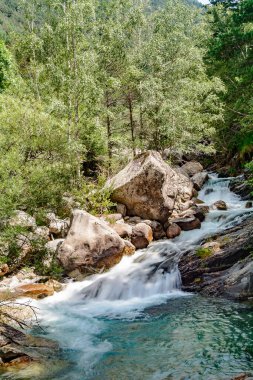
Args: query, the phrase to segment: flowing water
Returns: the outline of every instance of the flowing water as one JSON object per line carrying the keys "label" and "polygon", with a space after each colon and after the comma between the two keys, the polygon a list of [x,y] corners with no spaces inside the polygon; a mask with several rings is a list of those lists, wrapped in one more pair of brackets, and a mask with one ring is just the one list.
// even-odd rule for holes
{"label": "flowing water", "polygon": [[207,379],[229,379],[241,372],[253,370],[253,305],[236,303],[220,299],[210,299],[180,291],[181,281],[177,265],[180,255],[186,250],[197,245],[206,237],[239,223],[251,213],[253,209],[245,209],[245,203],[229,190],[229,179],[219,179],[213,174],[198,196],[209,206],[218,200],[224,200],[228,205],[228,211],[210,211],[201,229],[182,233],[179,238],[152,243],[148,249],[136,252],[132,257],[124,257],[121,262],[105,274],[97,275],[82,282],[68,284],[65,290],[36,304],[40,309],[40,316],[45,336],[58,341],[61,348],[59,358],[51,363],[46,372],[36,374],[23,371],[1,375],[4,379],[92,380],[120,380]]}

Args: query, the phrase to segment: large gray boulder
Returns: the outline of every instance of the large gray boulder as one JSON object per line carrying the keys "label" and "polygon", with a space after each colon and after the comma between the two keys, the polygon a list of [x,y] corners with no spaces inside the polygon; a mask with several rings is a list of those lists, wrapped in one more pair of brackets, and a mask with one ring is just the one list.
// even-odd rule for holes
{"label": "large gray boulder", "polygon": [[112,192],[111,198],[115,202],[120,203],[125,205],[127,210],[127,215],[132,216],[138,216],[143,219],[156,220],[165,223],[174,210],[179,210],[183,209],[185,205],[192,197],[193,185],[191,181],[184,175],[178,172],[165,163],[159,153],[154,151],[149,151],[138,156],[133,160],[121,171],[117,175],[107,182],[107,186],[111,188]]}
{"label": "large gray boulder", "polygon": [[58,260],[68,274],[69,273],[77,269],[80,273],[89,273],[97,269],[105,268],[109,268],[118,263],[124,254],[130,254],[134,252],[134,248],[129,247],[125,241],[104,221],[95,217],[84,211],[80,210],[74,210],[72,217],[71,225],[67,237],[58,250]]}

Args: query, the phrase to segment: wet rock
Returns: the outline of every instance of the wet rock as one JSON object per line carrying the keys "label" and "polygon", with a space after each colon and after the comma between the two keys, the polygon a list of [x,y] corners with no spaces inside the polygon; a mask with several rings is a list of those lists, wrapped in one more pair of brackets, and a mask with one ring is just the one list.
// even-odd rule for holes
{"label": "wet rock", "polygon": [[21,297],[28,297],[38,299],[44,298],[50,296],[54,294],[54,290],[53,286],[44,284],[37,284],[33,283],[35,284],[29,284],[21,285],[16,288],[16,295],[17,295]]}
{"label": "wet rock", "polygon": [[177,224],[181,229],[181,230],[185,231],[194,230],[192,229],[197,229],[201,228],[201,223],[199,219],[193,216],[194,217],[189,217],[177,219],[174,219],[173,222]]}
{"label": "wet rock", "polygon": [[209,249],[213,255],[214,252],[215,253],[219,252],[221,250],[219,242],[215,241],[210,241],[212,242],[208,242],[202,245],[202,248],[207,249]]}
{"label": "wet rock", "polygon": [[135,247],[137,249],[143,249],[147,247],[153,239],[153,236],[151,227],[144,223],[139,223],[133,227],[133,230],[131,238],[131,242]]}
{"label": "wet rock", "polygon": [[230,186],[231,191],[241,196],[243,200],[250,200],[251,198],[251,193],[253,190],[252,185],[249,184],[245,175],[243,173],[243,175],[236,177],[230,181],[229,188]]}
{"label": "wet rock", "polygon": [[98,270],[102,268],[109,268],[118,263],[124,254],[126,245],[123,239],[107,224],[102,220],[93,216],[86,212],[81,210],[76,210],[73,212],[71,226],[66,239],[59,248],[57,258],[67,273],[78,269],[82,273],[94,273],[94,269]]}
{"label": "wet rock", "polygon": [[212,188],[207,188],[205,191],[205,195],[208,195],[212,193],[213,191],[214,193],[214,189]]}
{"label": "wet rock", "polygon": [[180,235],[181,233],[181,228],[175,223],[171,223],[168,227],[166,233],[166,234],[168,238],[168,239],[172,239]]}
{"label": "wet rock", "polygon": [[14,216],[9,220],[9,225],[14,227],[18,227],[17,226],[25,228],[32,231],[35,229],[36,229],[36,223],[35,218],[23,211],[17,210],[19,211],[16,211]]}
{"label": "wet rock", "polygon": [[181,167],[182,172],[186,173],[189,177],[192,177],[198,173],[199,173],[203,171],[203,167],[199,162],[195,161],[191,161],[186,163]]}
{"label": "wet rock", "polygon": [[208,173],[203,171],[204,172],[196,173],[192,178],[192,179],[194,186],[195,190],[200,191],[204,184],[208,179]]}
{"label": "wet rock", "polygon": [[0,366],[5,367],[16,366],[22,364],[29,364],[34,361],[47,361],[51,357],[55,355],[59,348],[57,344],[50,340],[44,338],[36,337],[26,334],[10,326],[5,323],[0,323]]}
{"label": "wet rock", "polygon": [[220,200],[216,202],[212,205],[213,210],[214,209],[220,210],[224,211],[227,210],[227,205],[224,201]]}
{"label": "wet rock", "polygon": [[193,186],[192,182],[184,175],[178,172],[173,169],[163,161],[159,153],[154,151],[149,151],[138,156],[132,161],[119,173],[106,184],[112,189],[112,200],[126,205],[127,211],[127,215],[132,216],[138,216],[143,219],[154,220],[164,223],[175,209],[180,209],[181,205],[191,199]]}
{"label": "wet rock", "polygon": [[253,207],[253,202],[251,201],[247,201],[249,202],[246,202],[245,208],[248,208],[246,209],[251,208]]}
{"label": "wet rock", "polygon": [[195,254],[195,250],[185,253],[179,264],[184,290],[198,291],[206,295],[221,296],[234,299],[245,300],[253,297],[253,280],[252,276],[253,270],[253,260],[252,256],[253,238],[253,218],[250,218],[237,226],[214,236],[213,239],[212,247],[203,244],[204,247],[213,249],[210,255],[201,258]]}

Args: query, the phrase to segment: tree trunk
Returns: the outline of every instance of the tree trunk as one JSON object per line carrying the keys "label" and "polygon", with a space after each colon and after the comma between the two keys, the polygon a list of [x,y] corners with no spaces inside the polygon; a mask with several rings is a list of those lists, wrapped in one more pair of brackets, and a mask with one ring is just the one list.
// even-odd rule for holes
{"label": "tree trunk", "polygon": [[135,138],[135,125],[133,117],[133,107],[131,95],[129,93],[128,97],[128,101],[129,115],[130,127],[131,135],[132,145],[133,157],[137,156],[136,155]]}

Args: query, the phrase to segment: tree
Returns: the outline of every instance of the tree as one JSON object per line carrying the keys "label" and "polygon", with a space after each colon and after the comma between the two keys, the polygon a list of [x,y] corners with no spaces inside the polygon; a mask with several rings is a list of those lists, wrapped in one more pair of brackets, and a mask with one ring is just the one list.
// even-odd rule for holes
{"label": "tree", "polygon": [[252,127],[253,117],[253,103],[252,92],[253,74],[252,70],[253,52],[252,37],[253,39],[253,30],[252,26],[253,18],[253,4],[251,0],[243,0],[228,8],[226,4],[220,4],[211,8],[210,13],[212,29],[212,37],[210,41],[207,59],[210,74],[218,75],[223,81],[227,88],[227,92],[222,98],[225,104],[225,114],[224,123],[218,131],[219,141],[219,148],[230,157],[237,155],[237,160],[239,163],[252,158],[253,150],[253,131]]}

